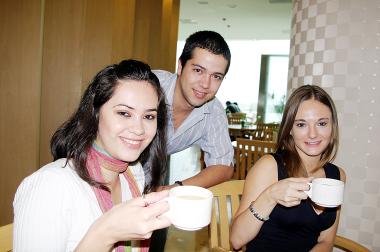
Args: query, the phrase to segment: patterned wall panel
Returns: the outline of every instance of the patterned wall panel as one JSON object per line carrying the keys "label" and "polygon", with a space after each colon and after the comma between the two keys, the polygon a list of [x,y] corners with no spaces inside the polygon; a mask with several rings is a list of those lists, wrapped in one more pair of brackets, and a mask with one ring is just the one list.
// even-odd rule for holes
{"label": "patterned wall panel", "polygon": [[346,171],[347,181],[344,201],[338,233],[359,242],[374,251],[380,251],[380,123],[380,0],[295,0],[293,6],[292,35],[291,42],[288,87],[289,92],[300,85],[311,84],[322,86],[333,98],[337,106],[340,128],[340,143],[338,156],[335,163]]}

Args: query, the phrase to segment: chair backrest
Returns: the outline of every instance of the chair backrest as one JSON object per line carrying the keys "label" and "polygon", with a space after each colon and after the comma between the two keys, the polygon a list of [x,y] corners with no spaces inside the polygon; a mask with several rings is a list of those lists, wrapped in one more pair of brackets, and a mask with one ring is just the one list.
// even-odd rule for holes
{"label": "chair backrest", "polygon": [[13,242],[13,224],[7,224],[9,225],[1,226],[0,229],[0,252],[7,252],[12,250]]}
{"label": "chair backrest", "polygon": [[229,243],[230,229],[231,219],[235,214],[239,206],[240,202],[240,197],[242,194],[245,180],[231,180],[209,188],[214,194],[212,217],[209,232],[210,242],[210,246],[211,250],[215,250],[217,248],[221,248],[228,251],[233,250]]}
{"label": "chair backrest", "polygon": [[243,135],[245,139],[246,138],[252,140],[270,141],[274,141],[274,130],[272,129],[257,129],[255,130],[245,131]]}
{"label": "chair backrest", "polygon": [[241,120],[242,121],[246,119],[246,113],[236,112],[238,113],[233,113],[229,114],[227,118],[228,120],[228,124],[241,124]]}
{"label": "chair backrest", "polygon": [[371,251],[362,245],[350,239],[337,235],[334,242],[334,247],[338,248],[345,251],[352,252],[369,252]]}
{"label": "chair backrest", "polygon": [[237,140],[237,144],[235,152],[235,160],[236,162],[235,167],[236,169],[234,175],[234,179],[245,179],[247,173],[252,166],[265,154],[274,152],[276,147],[276,142],[265,141],[253,140],[238,138]]}
{"label": "chair backrest", "polygon": [[256,125],[256,129],[263,130],[268,129],[277,131],[279,128],[279,124],[277,123],[257,123]]}

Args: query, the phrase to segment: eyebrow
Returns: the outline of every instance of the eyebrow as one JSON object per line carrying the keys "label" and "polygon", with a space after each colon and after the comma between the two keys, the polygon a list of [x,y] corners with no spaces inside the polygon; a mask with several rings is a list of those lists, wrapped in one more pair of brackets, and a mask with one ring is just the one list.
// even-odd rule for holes
{"label": "eyebrow", "polygon": [[[192,65],[200,68],[204,70],[208,70],[206,68],[198,64],[192,64]],[[222,75],[220,76],[225,76],[225,74],[223,73],[217,72],[215,72],[211,74],[213,74]]]}
{"label": "eyebrow", "polygon": [[[318,121],[323,120],[330,120],[330,118],[326,118],[328,117],[324,118],[319,118]],[[300,118],[302,119],[297,119],[293,120],[296,122],[297,121],[305,121],[307,120]]]}
{"label": "eyebrow", "polygon": [[[118,104],[112,107],[115,107],[113,108],[120,106],[128,108],[132,110],[135,110],[135,108],[125,104]],[[146,111],[151,112],[155,112],[153,111],[157,112],[157,108],[151,108],[149,109],[144,110]]]}

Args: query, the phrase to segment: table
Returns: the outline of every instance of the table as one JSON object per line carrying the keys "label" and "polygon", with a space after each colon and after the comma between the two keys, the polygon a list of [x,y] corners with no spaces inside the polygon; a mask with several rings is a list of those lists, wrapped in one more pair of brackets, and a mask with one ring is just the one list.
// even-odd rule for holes
{"label": "table", "polygon": [[228,127],[230,137],[235,140],[237,138],[243,137],[244,133],[248,132],[253,131],[256,129],[256,125],[248,125],[242,128],[240,124],[229,124]]}

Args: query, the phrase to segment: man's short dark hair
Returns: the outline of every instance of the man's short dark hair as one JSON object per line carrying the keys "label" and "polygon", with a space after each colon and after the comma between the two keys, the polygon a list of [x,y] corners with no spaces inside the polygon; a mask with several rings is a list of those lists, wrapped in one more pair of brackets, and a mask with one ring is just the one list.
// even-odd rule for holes
{"label": "man's short dark hair", "polygon": [[226,69],[225,74],[227,73],[230,65],[231,58],[231,54],[228,45],[224,39],[219,33],[212,31],[198,31],[189,36],[186,40],[185,46],[179,59],[181,63],[182,67],[184,67],[187,61],[193,57],[192,53],[195,48],[200,48],[205,49],[216,55],[221,55],[228,61]]}

